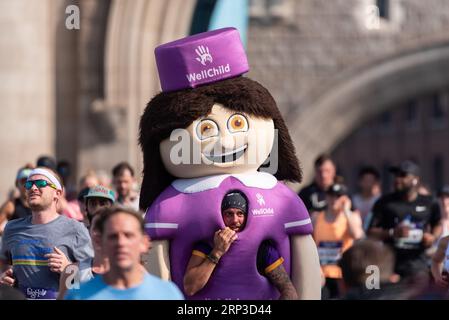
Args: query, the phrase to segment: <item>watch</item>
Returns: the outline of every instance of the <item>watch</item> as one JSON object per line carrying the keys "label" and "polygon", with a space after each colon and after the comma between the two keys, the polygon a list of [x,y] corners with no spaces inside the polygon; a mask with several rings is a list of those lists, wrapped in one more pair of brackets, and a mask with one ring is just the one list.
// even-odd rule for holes
{"label": "watch", "polygon": [[219,260],[219,258],[214,255],[210,253],[211,254],[209,254],[206,256],[208,260],[210,260],[212,263],[217,264],[218,264]]}

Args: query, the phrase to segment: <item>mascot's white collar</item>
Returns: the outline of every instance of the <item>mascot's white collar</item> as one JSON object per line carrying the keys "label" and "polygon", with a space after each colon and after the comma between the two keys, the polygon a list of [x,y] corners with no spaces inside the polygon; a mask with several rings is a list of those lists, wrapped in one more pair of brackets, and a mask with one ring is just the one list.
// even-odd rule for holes
{"label": "mascot's white collar", "polygon": [[208,190],[216,188],[222,183],[222,181],[231,176],[237,179],[247,187],[255,187],[263,189],[272,189],[278,182],[276,178],[272,175],[268,173],[264,172],[254,172],[256,173],[244,174],[228,174],[208,176],[198,178],[184,179],[178,179],[172,182],[172,186],[178,191],[184,193],[194,193]]}

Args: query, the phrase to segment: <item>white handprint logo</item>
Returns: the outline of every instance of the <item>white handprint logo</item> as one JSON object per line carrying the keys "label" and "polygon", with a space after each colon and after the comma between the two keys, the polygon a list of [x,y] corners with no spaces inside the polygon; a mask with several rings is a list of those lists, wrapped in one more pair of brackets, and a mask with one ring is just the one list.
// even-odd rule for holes
{"label": "white handprint logo", "polygon": [[206,65],[206,61],[209,61],[211,64],[213,61],[212,57],[207,46],[201,46],[203,45],[196,47],[195,52],[197,53],[198,57],[196,57],[197,62],[198,61],[204,66]]}
{"label": "white handprint logo", "polygon": [[257,203],[258,202],[260,206],[265,205],[265,201],[263,196],[259,193],[256,194],[257,199]]}

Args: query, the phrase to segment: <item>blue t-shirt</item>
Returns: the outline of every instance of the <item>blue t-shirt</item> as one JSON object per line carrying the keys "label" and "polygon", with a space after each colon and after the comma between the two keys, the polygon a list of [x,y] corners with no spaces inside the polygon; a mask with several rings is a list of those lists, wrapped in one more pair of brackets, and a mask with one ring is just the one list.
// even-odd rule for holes
{"label": "blue t-shirt", "polygon": [[59,289],[60,273],[50,271],[48,264],[48,260],[45,255],[53,252],[55,247],[59,248],[67,257],[70,261],[82,264],[90,264],[94,254],[89,233],[83,224],[73,219],[60,215],[55,219],[45,224],[32,224],[32,216],[13,220],[7,223],[3,237],[2,246],[0,252],[0,259],[6,260],[8,264],[12,265],[14,274],[18,288],[25,294],[28,299],[56,299]]}
{"label": "blue t-shirt", "polygon": [[64,298],[67,300],[183,300],[184,298],[182,293],[174,283],[170,281],[165,281],[155,276],[146,273],[143,281],[140,285],[126,289],[117,289],[105,283],[101,275],[96,276],[90,281],[81,284],[79,289],[70,289]]}

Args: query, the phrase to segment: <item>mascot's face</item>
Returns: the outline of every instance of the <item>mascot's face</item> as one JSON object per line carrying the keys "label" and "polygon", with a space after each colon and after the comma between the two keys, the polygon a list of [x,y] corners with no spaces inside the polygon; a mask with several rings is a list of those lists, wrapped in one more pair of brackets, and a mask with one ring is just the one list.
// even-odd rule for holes
{"label": "mascot's face", "polygon": [[160,145],[161,158],[168,172],[177,178],[192,178],[216,174],[243,173],[255,172],[264,162],[268,157],[272,148],[275,133],[273,120],[252,116],[242,113],[233,111],[219,104],[215,104],[208,115],[195,121],[185,129],[176,129],[170,137],[162,141]]}

